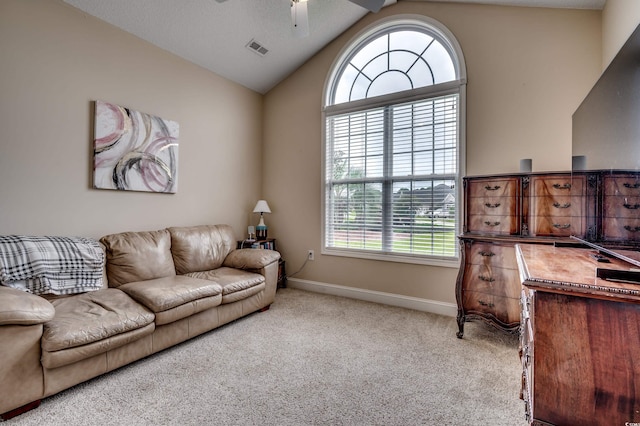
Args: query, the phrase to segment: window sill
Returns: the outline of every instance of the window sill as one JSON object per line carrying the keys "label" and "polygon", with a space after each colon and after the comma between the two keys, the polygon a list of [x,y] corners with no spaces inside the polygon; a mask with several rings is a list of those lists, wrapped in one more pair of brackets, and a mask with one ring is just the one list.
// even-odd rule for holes
{"label": "window sill", "polygon": [[362,259],[401,263],[405,263],[452,268],[459,268],[460,264],[460,258],[446,258],[419,256],[414,256],[406,254],[387,254],[370,252],[366,251],[334,249],[335,248],[324,248],[321,254],[332,256],[357,258]]}

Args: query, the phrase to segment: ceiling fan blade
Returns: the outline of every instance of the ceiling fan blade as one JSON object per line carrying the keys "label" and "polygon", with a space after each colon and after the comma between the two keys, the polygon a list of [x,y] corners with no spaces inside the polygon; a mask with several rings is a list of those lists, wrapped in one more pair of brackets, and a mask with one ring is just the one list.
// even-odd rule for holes
{"label": "ceiling fan blade", "polygon": [[293,0],[291,3],[291,16],[293,28],[293,32],[294,36],[300,38],[305,37],[309,35],[309,24],[307,2],[305,1],[299,1]]}
{"label": "ceiling fan blade", "polygon": [[353,3],[365,8],[374,13],[378,12],[381,9],[385,2],[385,0],[348,0]]}

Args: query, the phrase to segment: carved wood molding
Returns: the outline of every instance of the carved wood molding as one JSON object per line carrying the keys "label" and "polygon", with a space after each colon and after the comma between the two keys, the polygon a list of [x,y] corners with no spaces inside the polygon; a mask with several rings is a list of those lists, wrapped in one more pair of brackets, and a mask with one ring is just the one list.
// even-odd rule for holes
{"label": "carved wood molding", "polygon": [[539,287],[560,289],[568,291],[577,290],[584,292],[594,292],[615,295],[631,296],[640,297],[640,290],[624,288],[605,286],[593,284],[577,283],[528,277],[523,284],[529,287]]}

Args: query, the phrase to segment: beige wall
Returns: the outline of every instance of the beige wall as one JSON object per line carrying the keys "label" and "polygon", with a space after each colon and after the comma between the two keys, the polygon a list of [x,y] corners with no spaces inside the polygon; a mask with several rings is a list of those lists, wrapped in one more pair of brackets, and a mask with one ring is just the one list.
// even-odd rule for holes
{"label": "beige wall", "polygon": [[[301,265],[308,249],[316,250],[316,261],[309,263],[300,275],[303,279],[453,303],[456,269],[320,256],[321,142],[321,97],[326,76],[337,53],[358,31],[378,19],[392,14],[421,13],[441,21],[456,35],[465,55],[468,76],[467,137],[467,174],[516,172],[520,158],[533,158],[534,170],[554,170],[570,168],[571,115],[599,75],[602,61],[600,12],[410,2],[402,2],[375,15],[368,15],[264,97],[213,74],[70,7],[59,0],[1,0],[0,13],[0,233],[84,235],[98,237],[107,233],[203,223],[230,223],[242,237],[246,225],[256,220],[249,213],[258,197],[266,197],[274,213],[265,218],[291,273]],[[180,122],[179,189],[175,195],[92,190],[91,186],[92,100],[104,100]]]}
{"label": "beige wall", "polygon": [[602,13],[602,69],[604,70],[615,56],[622,46],[640,23],[640,1],[636,0],[607,0],[605,7]]}
{"label": "beige wall", "polygon": [[[235,227],[239,238],[244,236],[251,209],[260,195],[262,106],[262,96],[198,67],[56,0],[1,0],[0,6],[0,233],[80,235],[98,237],[106,233],[208,223],[228,223]],[[179,187],[176,195],[100,190],[92,190],[92,103],[96,98],[176,121],[180,124]]]}
{"label": "beige wall", "polygon": [[264,194],[275,209],[268,219],[271,232],[282,240],[280,248],[288,262],[289,272],[301,267],[308,248],[316,250],[316,261],[308,263],[298,277],[306,280],[385,292],[451,303],[455,303],[454,288],[457,269],[355,259],[319,255],[321,248],[320,222],[322,133],[321,104],[325,79],[335,58],[343,46],[363,28],[381,18],[395,14],[420,13],[440,21],[457,37],[465,56],[468,77],[467,102],[467,175],[517,172],[521,158],[532,158],[534,171],[567,170],[571,167],[571,115],[600,75],[601,66],[601,13],[597,11],[582,11],[417,2],[401,2],[374,15],[368,15],[266,95],[264,103]]}

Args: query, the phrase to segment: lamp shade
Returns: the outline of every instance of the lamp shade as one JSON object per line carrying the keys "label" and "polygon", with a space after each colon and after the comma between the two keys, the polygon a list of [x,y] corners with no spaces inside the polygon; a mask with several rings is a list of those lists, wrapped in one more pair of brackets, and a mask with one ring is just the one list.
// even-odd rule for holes
{"label": "lamp shade", "polygon": [[266,200],[259,200],[256,205],[253,211],[255,213],[271,213],[271,211],[268,204]]}

